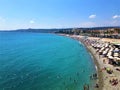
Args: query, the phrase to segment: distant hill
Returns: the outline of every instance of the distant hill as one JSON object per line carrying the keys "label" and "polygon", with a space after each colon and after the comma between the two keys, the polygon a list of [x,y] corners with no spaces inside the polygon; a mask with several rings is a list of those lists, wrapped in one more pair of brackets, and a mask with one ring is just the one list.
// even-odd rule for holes
{"label": "distant hill", "polygon": [[45,33],[56,33],[62,30],[72,30],[72,28],[62,29],[33,29],[29,28],[31,29],[20,29],[15,31],[22,32],[32,32]]}
{"label": "distant hill", "polygon": [[[67,31],[75,29],[76,30],[102,30],[114,28],[120,28],[120,26],[113,26],[109,27],[98,27],[84,28],[68,28],[54,29],[31,29],[33,28],[25,29],[12,30],[10,31],[19,32],[31,32],[44,33],[56,33],[62,31]],[[3,29],[3,31],[4,31],[4,30]]]}
{"label": "distant hill", "polygon": [[113,26],[111,27],[98,27],[84,28],[69,28],[55,29],[31,29],[33,28],[27,29],[20,29],[15,31],[26,32],[34,32],[47,33],[54,33],[59,32],[64,30],[65,31],[76,29],[74,30],[78,29],[76,30],[102,30],[116,28],[120,28],[120,26]]}

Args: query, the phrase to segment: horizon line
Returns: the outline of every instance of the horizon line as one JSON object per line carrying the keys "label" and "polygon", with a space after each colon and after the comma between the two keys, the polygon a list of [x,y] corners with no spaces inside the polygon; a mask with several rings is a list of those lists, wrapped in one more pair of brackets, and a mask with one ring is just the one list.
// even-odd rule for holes
{"label": "horizon line", "polygon": [[49,29],[47,30],[52,29],[71,29],[84,28],[96,28],[109,27],[114,28],[115,27],[119,27],[120,29],[120,26],[93,26],[91,27],[72,27],[60,28],[25,28],[13,29],[7,29],[3,30],[5,29],[0,29],[0,31],[12,31],[23,30],[36,29]]}

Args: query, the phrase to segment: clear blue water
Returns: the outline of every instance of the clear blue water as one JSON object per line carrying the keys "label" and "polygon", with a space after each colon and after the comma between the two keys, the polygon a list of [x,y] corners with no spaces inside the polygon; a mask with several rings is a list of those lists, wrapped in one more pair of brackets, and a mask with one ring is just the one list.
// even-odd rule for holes
{"label": "clear blue water", "polygon": [[86,84],[90,84],[91,87],[94,82],[90,80],[89,76],[95,72],[96,72],[95,69],[94,64],[90,55],[87,51],[85,47],[77,41],[69,38],[52,34],[31,33],[21,32],[0,32],[0,90],[83,90],[83,86],[86,82]]}

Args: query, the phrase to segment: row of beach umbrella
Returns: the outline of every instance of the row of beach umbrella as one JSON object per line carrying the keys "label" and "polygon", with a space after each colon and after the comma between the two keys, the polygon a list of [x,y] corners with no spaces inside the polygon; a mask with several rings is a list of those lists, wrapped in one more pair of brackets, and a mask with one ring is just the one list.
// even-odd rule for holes
{"label": "row of beach umbrella", "polygon": [[110,44],[108,43],[100,43],[99,41],[95,43],[90,44],[95,48],[96,48],[96,52],[97,51],[103,55],[105,55],[107,58],[112,59],[115,61],[120,61],[120,50],[117,48],[116,48]]}

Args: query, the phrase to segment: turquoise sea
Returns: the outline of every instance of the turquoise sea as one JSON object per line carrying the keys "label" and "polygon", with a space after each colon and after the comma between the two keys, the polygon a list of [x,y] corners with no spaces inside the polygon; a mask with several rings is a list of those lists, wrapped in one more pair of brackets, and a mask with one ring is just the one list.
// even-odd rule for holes
{"label": "turquoise sea", "polygon": [[[83,90],[83,86],[85,83],[90,85],[92,88],[93,86],[94,81],[90,80],[89,76],[94,73],[96,72],[94,64],[92,59],[90,55],[84,46],[79,42],[70,38],[56,35],[54,34],[35,33],[27,32],[0,32],[0,90]],[[94,89],[89,89],[92,90]]]}

